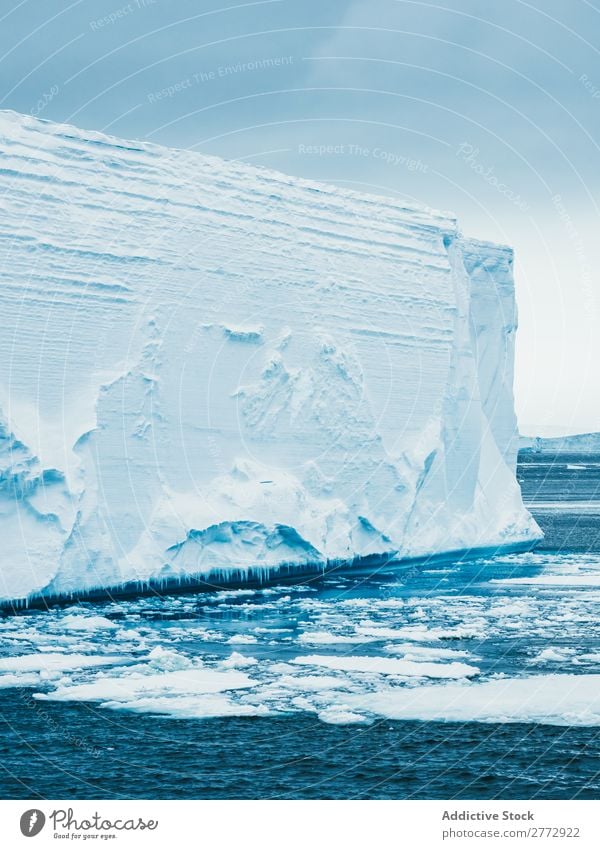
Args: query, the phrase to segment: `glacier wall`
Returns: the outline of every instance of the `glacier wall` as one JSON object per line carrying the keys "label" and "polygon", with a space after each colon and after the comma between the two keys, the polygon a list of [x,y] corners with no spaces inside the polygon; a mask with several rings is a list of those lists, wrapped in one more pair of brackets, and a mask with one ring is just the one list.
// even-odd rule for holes
{"label": "glacier wall", "polygon": [[522,504],[514,474],[517,436],[512,395],[513,341],[516,322],[511,250],[462,238],[452,216],[199,154],[117,139],[8,112],[0,113],[0,447],[0,598],[18,599],[74,593],[136,581],[273,574],[279,566],[306,569],[373,556],[407,558],[458,550],[529,544],[541,534]]}

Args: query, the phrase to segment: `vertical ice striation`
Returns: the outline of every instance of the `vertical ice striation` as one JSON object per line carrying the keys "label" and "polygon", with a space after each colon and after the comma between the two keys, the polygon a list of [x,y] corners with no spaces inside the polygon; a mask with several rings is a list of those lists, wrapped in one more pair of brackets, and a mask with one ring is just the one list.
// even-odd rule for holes
{"label": "vertical ice striation", "polygon": [[516,443],[512,377],[515,307],[510,249],[462,239],[451,216],[198,154],[116,139],[3,111],[0,115],[0,317],[5,330],[0,339],[0,534],[3,541],[0,596],[5,599],[72,593],[136,581],[273,575],[282,567],[305,570],[368,557],[418,557],[458,550],[524,545],[540,534],[522,503],[514,475]]}
{"label": "vertical ice striation", "polygon": [[478,376],[483,410],[489,422],[496,443],[510,469],[515,468],[519,444],[519,437],[514,406],[513,388],[514,366],[514,337],[517,327],[517,316],[513,277],[513,249],[488,242],[462,239],[461,246],[464,264],[471,280],[472,295],[471,302],[471,316],[474,348],[478,366]]}

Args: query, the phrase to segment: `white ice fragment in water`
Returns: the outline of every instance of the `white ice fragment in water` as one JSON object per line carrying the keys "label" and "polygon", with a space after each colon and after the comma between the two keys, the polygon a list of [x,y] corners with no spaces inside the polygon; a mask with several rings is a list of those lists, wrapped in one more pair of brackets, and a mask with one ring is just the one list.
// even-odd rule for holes
{"label": "white ice fragment in water", "polygon": [[443,678],[461,678],[477,675],[480,670],[476,667],[457,662],[452,662],[447,664],[439,663],[406,661],[402,659],[370,656],[334,656],[311,655],[296,657],[292,662],[296,664],[314,666],[321,666],[326,668],[351,672],[371,673],[412,677]]}
{"label": "white ice fragment in water", "polygon": [[492,579],[490,583],[509,585],[528,585],[544,587],[544,586],[579,587],[600,587],[600,574],[592,574],[554,575],[550,574],[546,575],[542,574],[536,576],[515,578],[497,579]]}
{"label": "white ice fragment in water", "polygon": [[0,689],[19,687],[34,687],[40,683],[40,674],[28,673],[21,674],[15,673],[10,673],[8,674],[0,674]]}
{"label": "white ice fragment in water", "polygon": [[68,615],[60,620],[60,626],[66,630],[81,631],[88,631],[93,632],[103,630],[116,630],[118,625],[105,617],[100,616]]}
{"label": "white ice fragment in water", "polygon": [[478,683],[446,684],[415,688],[398,688],[377,692],[345,697],[344,701],[354,710],[365,711],[391,719],[410,719],[427,721],[530,722],[559,725],[600,725],[600,675],[558,675],[541,675],[523,678],[508,678]]}
{"label": "white ice fragment in water", "polygon": [[237,652],[233,652],[230,656],[219,663],[220,668],[225,669],[245,668],[256,665],[258,661],[254,657],[245,656]]}
{"label": "white ice fragment in water", "polygon": [[132,700],[126,703],[119,701],[110,701],[103,703],[103,707],[111,709],[132,711],[138,713],[158,714],[183,719],[188,718],[193,719],[219,717],[254,717],[267,716],[271,713],[267,705],[251,704],[233,700],[224,695],[215,694],[191,695],[157,696],[152,697],[144,696]]}
{"label": "white ice fragment in water", "polygon": [[345,644],[360,643],[365,641],[365,637],[359,634],[351,635],[342,635],[334,634],[324,631],[307,632],[302,633],[298,638],[298,642],[311,645],[324,644]]}
{"label": "white ice fragment in water", "polygon": [[364,724],[370,721],[367,717],[349,709],[345,704],[329,707],[318,712],[318,718],[323,722],[327,724]]}
{"label": "white ice fragment in water", "polygon": [[564,662],[570,660],[575,653],[574,649],[562,647],[550,647],[541,651],[535,656],[531,658],[530,663],[554,663]]}
{"label": "white ice fragment in water", "polygon": [[287,688],[304,692],[308,692],[312,691],[317,692],[333,689],[346,689],[349,683],[342,677],[338,677],[323,675],[285,675],[277,681],[278,685]]}
{"label": "white ice fragment in water", "polygon": [[258,642],[257,638],[251,634],[237,634],[230,637],[225,641],[229,644],[254,644]]}
{"label": "white ice fragment in water", "polygon": [[214,693],[250,687],[255,683],[242,672],[210,670],[202,667],[159,673],[146,673],[148,674],[97,677],[94,682],[62,686],[46,694],[36,694],[36,698],[63,701],[112,701],[119,702],[126,706],[141,697],[149,697]]}
{"label": "white ice fragment in water", "polygon": [[[161,646],[157,646],[148,654],[148,665],[153,669],[167,671],[172,671],[190,668],[193,665],[192,660],[179,652],[171,649],[165,649]],[[196,659],[195,666],[202,665],[202,660]]]}
{"label": "white ice fragment in water", "polygon": [[404,659],[417,661],[428,660],[434,661],[439,660],[449,660],[462,659],[471,657],[471,653],[467,651],[433,647],[426,647],[407,643],[403,644],[388,644],[384,646],[384,650],[391,654],[402,655]]}
{"label": "white ice fragment in water", "polygon": [[46,653],[38,653],[19,656],[0,658],[0,672],[8,671],[12,672],[52,670],[66,670],[81,669],[102,666],[116,666],[132,663],[132,657],[113,655],[86,655],[74,653],[70,654]]}

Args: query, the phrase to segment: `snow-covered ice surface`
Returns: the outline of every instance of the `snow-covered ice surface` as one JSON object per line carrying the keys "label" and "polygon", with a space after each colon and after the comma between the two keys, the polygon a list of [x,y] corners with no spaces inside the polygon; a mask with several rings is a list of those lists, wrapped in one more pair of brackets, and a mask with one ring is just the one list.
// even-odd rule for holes
{"label": "snow-covered ice surface", "polygon": [[7,112],[0,112],[0,340],[0,600],[68,594],[142,581],[177,583],[198,576],[220,581],[273,577],[279,568],[300,572],[367,557],[407,558],[464,549],[524,545],[540,532],[523,506],[514,475],[517,440],[512,393],[513,351],[516,320],[511,249],[462,238],[452,216],[188,152],[120,140]]}
{"label": "snow-covered ice surface", "polygon": [[29,612],[0,619],[0,687],[28,688],[38,700],[91,702],[106,710],[122,710],[184,718],[231,716],[282,716],[308,713],[332,724],[372,723],[381,718],[479,722],[515,722],[591,726],[600,725],[600,593],[590,578],[600,575],[600,555],[528,554],[483,559],[441,568],[400,572],[396,577],[327,579],[296,586],[141,599]]}

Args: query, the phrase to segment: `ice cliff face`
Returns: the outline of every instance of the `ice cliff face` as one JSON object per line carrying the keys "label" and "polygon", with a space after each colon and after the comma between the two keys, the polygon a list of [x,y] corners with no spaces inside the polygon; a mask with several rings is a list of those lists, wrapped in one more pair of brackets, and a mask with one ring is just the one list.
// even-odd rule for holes
{"label": "ice cliff face", "polygon": [[372,556],[414,557],[460,549],[523,544],[540,533],[523,506],[513,472],[517,438],[511,389],[515,311],[510,249],[461,239],[450,216],[193,153],[129,142],[5,112],[0,114],[0,316],[4,330],[0,339],[0,597],[8,599],[76,592],[135,581],[275,574],[280,566],[305,569]]}

